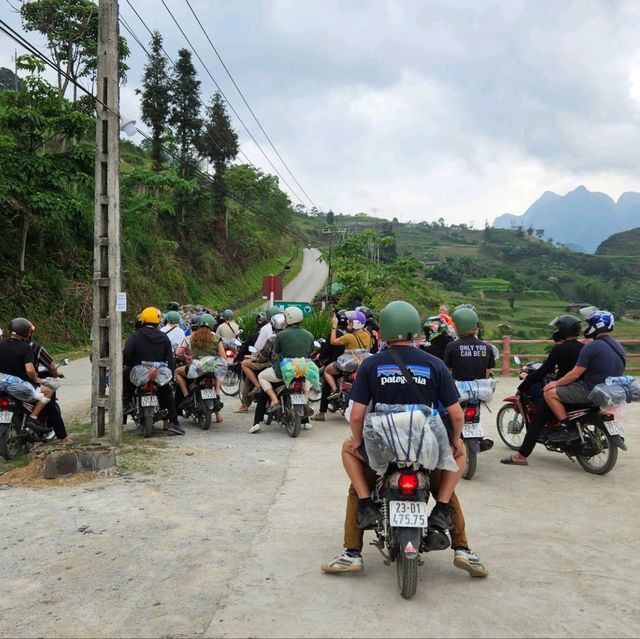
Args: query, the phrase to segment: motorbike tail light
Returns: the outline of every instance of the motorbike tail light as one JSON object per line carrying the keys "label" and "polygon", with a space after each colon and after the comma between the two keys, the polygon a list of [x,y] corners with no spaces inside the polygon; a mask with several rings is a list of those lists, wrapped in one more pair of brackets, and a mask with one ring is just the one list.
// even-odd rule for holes
{"label": "motorbike tail light", "polygon": [[303,382],[299,380],[295,380],[293,384],[293,389],[294,391],[299,392],[303,390]]}
{"label": "motorbike tail light", "polygon": [[150,382],[145,383],[143,387],[143,391],[146,393],[153,393],[155,389],[154,390],[154,386],[153,382],[148,381]]}
{"label": "motorbike tail light", "polygon": [[[603,421],[611,421],[615,420],[615,415],[611,413],[606,413],[604,414],[603,415]],[[0,398],[0,407],[2,407],[2,401]]]}
{"label": "motorbike tail light", "polygon": [[205,388],[212,388],[214,385],[214,381],[212,377],[205,377],[202,382],[202,387]]}
{"label": "motorbike tail light", "polygon": [[465,421],[470,421],[474,419],[476,417],[477,413],[477,407],[475,406],[466,406],[464,415]]}
{"label": "motorbike tail light", "polygon": [[227,350],[225,351],[226,357],[230,357],[234,356],[234,352],[231,350]]}
{"label": "motorbike tail light", "polygon": [[398,486],[400,490],[403,495],[411,495],[418,489],[419,485],[419,481],[418,476],[414,473],[409,474],[407,473],[402,473],[398,480]]}
{"label": "motorbike tail light", "polygon": [[6,397],[0,397],[0,409],[5,409],[9,408],[11,404],[10,400]]}

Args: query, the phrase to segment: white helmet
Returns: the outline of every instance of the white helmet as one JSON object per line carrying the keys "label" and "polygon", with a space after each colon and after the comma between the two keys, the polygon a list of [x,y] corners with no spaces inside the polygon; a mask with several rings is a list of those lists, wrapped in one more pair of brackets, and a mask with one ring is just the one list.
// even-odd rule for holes
{"label": "white helmet", "polygon": [[272,317],[270,321],[273,329],[277,331],[285,329],[286,323],[285,317],[281,312]]}
{"label": "white helmet", "polygon": [[302,310],[300,308],[293,306],[289,306],[284,311],[284,315],[286,322],[288,326],[301,323],[304,318]]}

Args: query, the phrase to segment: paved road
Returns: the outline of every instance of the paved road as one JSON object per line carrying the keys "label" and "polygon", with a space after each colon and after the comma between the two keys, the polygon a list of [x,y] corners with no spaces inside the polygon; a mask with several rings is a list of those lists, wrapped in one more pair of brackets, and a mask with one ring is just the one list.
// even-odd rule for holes
{"label": "paved road", "polygon": [[327,279],[328,275],[328,265],[323,261],[317,261],[321,254],[319,250],[315,248],[304,249],[303,262],[301,270],[297,277],[284,288],[283,296],[286,301],[310,302],[317,292],[321,290]]}
{"label": "paved road", "polygon": [[[365,573],[335,576],[321,574],[318,566],[340,550],[346,481],[339,458],[340,445],[348,430],[345,421],[335,416],[292,440],[274,426],[249,436],[251,416],[232,414],[237,401],[226,401],[225,422],[206,433],[184,420],[187,436],[168,439],[156,474],[98,480],[85,485],[35,490],[17,487],[1,491],[3,541],[0,568],[0,636],[39,636],[376,637],[636,636],[640,621],[637,578],[640,560],[635,548],[640,509],[635,489],[640,463],[640,438],[635,427],[640,418],[640,404],[631,405],[626,416],[629,451],[620,455],[618,466],[606,477],[590,476],[562,455],[536,451],[529,468],[505,467],[497,462],[508,452],[501,443],[480,456],[476,478],[459,486],[471,544],[492,571],[488,580],[475,580],[453,567],[451,551],[430,554],[421,570],[417,598],[407,603],[397,592],[394,566],[385,567],[376,549],[365,547]],[[491,409],[483,413],[486,430],[491,430],[502,397],[514,389],[513,381],[501,381]],[[87,524],[92,532],[77,531]]]}

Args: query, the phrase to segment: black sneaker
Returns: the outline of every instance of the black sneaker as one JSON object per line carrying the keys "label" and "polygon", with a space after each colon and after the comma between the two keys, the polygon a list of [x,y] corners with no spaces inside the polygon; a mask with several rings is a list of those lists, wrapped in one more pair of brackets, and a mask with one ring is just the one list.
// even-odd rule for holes
{"label": "black sneaker", "polygon": [[365,499],[360,499],[359,502],[357,517],[357,527],[361,529],[365,529],[375,525],[381,515],[379,507],[370,500],[372,499],[369,498]]}
{"label": "black sneaker", "polygon": [[437,502],[428,518],[429,526],[441,530],[450,530],[453,526],[453,522],[450,505],[447,503]]}
{"label": "black sneaker", "polygon": [[36,418],[29,416],[25,422],[25,426],[31,429],[33,432],[38,433],[43,435],[48,433],[51,429],[45,424],[41,422]]}
{"label": "black sneaker", "polygon": [[169,432],[179,435],[185,435],[185,431],[184,430],[180,425],[176,423],[177,424],[171,424],[168,429],[168,433]]}

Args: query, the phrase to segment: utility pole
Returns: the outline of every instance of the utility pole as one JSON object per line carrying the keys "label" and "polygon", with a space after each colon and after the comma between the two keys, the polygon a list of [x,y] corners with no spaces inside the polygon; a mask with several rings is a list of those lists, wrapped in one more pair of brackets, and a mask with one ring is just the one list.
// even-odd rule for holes
{"label": "utility pole", "polygon": [[[116,309],[116,294],[121,290],[119,150],[119,123],[118,28],[118,0],[99,0],[99,17],[97,59],[96,148],[95,183],[93,309],[92,346],[92,401],[91,408],[93,437],[105,437],[108,417],[108,431],[111,442],[115,445],[120,443],[122,435],[122,366],[121,343],[121,314]],[[107,378],[109,391],[107,395]]]}

